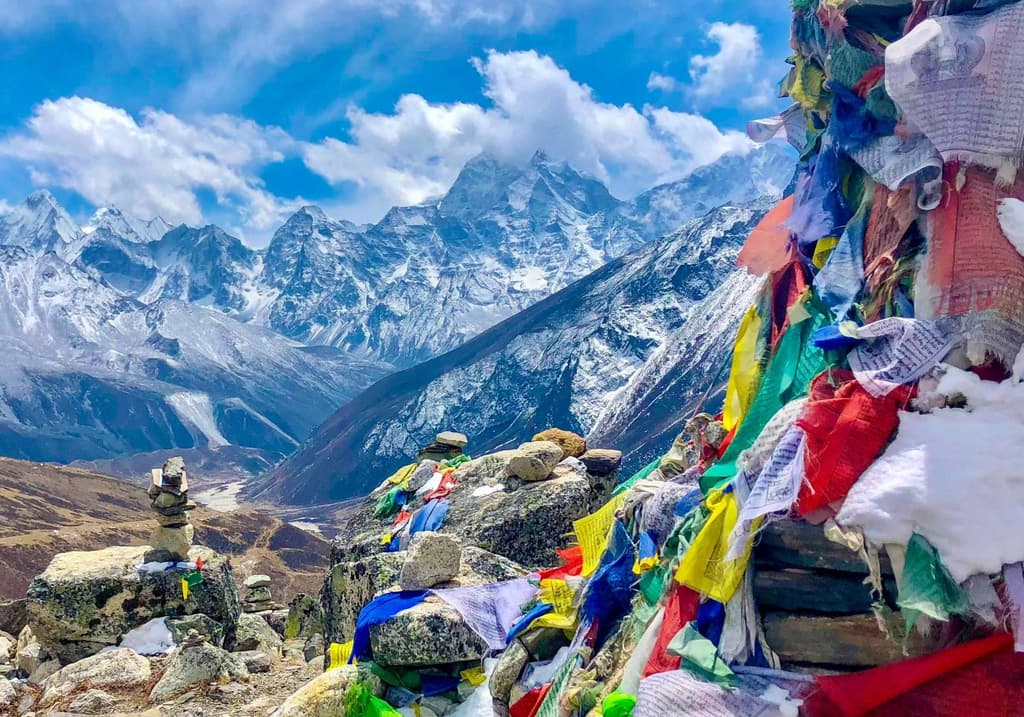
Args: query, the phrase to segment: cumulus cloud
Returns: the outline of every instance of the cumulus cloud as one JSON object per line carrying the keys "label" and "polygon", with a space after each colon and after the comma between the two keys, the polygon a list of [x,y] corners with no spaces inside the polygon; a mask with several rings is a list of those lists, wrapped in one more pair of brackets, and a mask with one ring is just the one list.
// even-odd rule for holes
{"label": "cumulus cloud", "polygon": [[648,90],[658,90],[664,92],[674,92],[684,87],[677,79],[657,72],[652,72],[649,77],[646,86]]}
{"label": "cumulus cloud", "polygon": [[746,151],[752,145],[743,133],[722,130],[704,116],[657,107],[602,102],[588,85],[579,83],[549,57],[532,52],[490,53],[472,62],[482,80],[485,103],[434,103],[417,94],[402,95],[391,112],[375,113],[354,105],[347,108],[347,138],[328,137],[316,143],[300,142],[279,128],[261,126],[249,120],[224,114],[182,118],[162,110],[146,109],[136,115],[92,99],[71,96],[38,104],[25,127],[0,138],[0,155],[23,163],[36,185],[67,187],[95,205],[114,204],[139,217],[162,216],[168,221],[195,224],[204,221],[200,197],[215,196],[220,221],[236,220],[249,236],[267,235],[301,199],[284,199],[270,193],[258,177],[265,166],[296,156],[308,169],[338,187],[340,199],[325,202],[335,214],[359,221],[375,221],[392,205],[414,204],[446,192],[466,161],[484,150],[509,162],[524,163],[537,149],[605,182],[615,194],[626,199],[658,183],[676,179],[730,151]]}
{"label": "cumulus cloud", "polygon": [[265,190],[255,174],[261,166],[282,160],[294,147],[294,141],[282,130],[262,127],[249,120],[225,115],[204,116],[191,123],[163,111],[143,109],[138,120],[124,110],[89,98],[69,97],[43,102],[35,108],[25,130],[0,138],[0,155],[22,161],[28,167],[34,184],[70,188],[95,205],[114,204],[139,217],[162,216],[170,222],[200,223],[203,219],[198,194],[210,191],[220,204],[236,211],[245,224],[260,231],[278,222],[285,208],[280,200]]}
{"label": "cumulus cloud", "polygon": [[353,182],[366,193],[376,197],[376,204],[415,203],[445,191],[466,160],[483,150],[512,162],[523,162],[538,149],[606,182],[617,196],[630,196],[657,183],[679,177],[729,151],[747,149],[750,143],[741,132],[721,131],[705,117],[647,106],[642,108],[600,102],[589,87],[576,81],[549,57],[532,52],[491,53],[473,62],[483,81],[489,106],[470,103],[439,104],[412,93],[401,97],[391,113],[370,113],[353,106],[346,115],[351,127],[349,141],[331,138],[305,147],[302,154],[308,167],[333,183]]}
{"label": "cumulus cloud", "polygon": [[699,97],[714,97],[740,82],[751,79],[757,70],[761,57],[760,37],[755,27],[742,23],[728,23],[717,22],[710,25],[707,31],[707,38],[718,45],[718,51],[711,55],[695,55],[690,60],[689,69],[695,95]]}

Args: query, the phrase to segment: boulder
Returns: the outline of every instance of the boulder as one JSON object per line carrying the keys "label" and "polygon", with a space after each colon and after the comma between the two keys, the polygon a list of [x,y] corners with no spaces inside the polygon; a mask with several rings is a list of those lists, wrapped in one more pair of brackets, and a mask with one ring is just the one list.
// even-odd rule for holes
{"label": "boulder", "polygon": [[42,704],[46,705],[68,696],[82,687],[128,689],[140,686],[149,682],[151,675],[150,661],[127,648],[119,648],[88,657],[62,668],[42,682]]}
{"label": "boulder", "polygon": [[[405,559],[405,552],[375,554],[354,562],[340,562],[332,565],[321,595],[324,612],[325,643],[343,643],[353,638],[353,629],[360,610],[378,594],[399,589],[398,582]],[[508,559],[475,547],[467,547],[462,550],[462,557],[458,576],[444,586],[451,587],[478,585],[513,579],[528,574],[524,568]]]}
{"label": "boulder", "polygon": [[197,645],[178,649],[169,660],[163,675],[150,692],[149,699],[152,704],[162,702],[195,686],[219,680],[233,680],[248,681],[249,674],[244,662],[235,655],[208,643],[202,643]]}
{"label": "boulder", "polygon": [[105,714],[112,711],[116,701],[113,696],[101,689],[90,689],[75,698],[70,704],[68,708],[70,712],[90,715]]}
{"label": "boulder", "polygon": [[518,639],[514,639],[500,657],[488,681],[490,691],[492,698],[505,704],[509,703],[512,689],[530,658],[530,653]]}
{"label": "boulder", "polygon": [[245,665],[249,673],[262,673],[269,672],[273,664],[273,658],[265,652],[261,650],[249,650],[234,653]]}
{"label": "boulder", "polygon": [[27,592],[29,617],[34,634],[46,650],[66,664],[97,653],[104,647],[116,645],[121,635],[156,617],[202,613],[222,624],[226,638],[232,638],[240,609],[229,562],[226,557],[204,547],[194,547],[189,554],[190,560],[203,559],[202,582],[192,588],[187,600],[182,596],[181,579],[194,569],[186,564],[174,567],[161,564],[142,564],[146,546],[114,547],[96,551],[63,553],[55,556],[45,571],[34,579]]}
{"label": "boulder", "polygon": [[[410,477],[408,483],[408,490],[414,493],[429,481],[439,463],[430,459],[421,461]],[[387,482],[385,492],[390,491],[394,486]]]}
{"label": "boulder", "polygon": [[16,654],[18,642],[17,638],[0,630],[0,663],[6,662],[13,658]]}
{"label": "boulder", "polygon": [[28,622],[27,605],[27,601],[23,598],[17,600],[0,602],[0,631],[5,632],[11,635],[18,635]]}
{"label": "boulder", "polygon": [[457,537],[429,531],[423,531],[412,536],[399,578],[399,585],[404,590],[413,590],[426,589],[453,579],[458,575],[460,567],[461,551],[461,544]]}
{"label": "boulder", "polygon": [[508,462],[508,469],[509,473],[526,481],[533,482],[546,480],[551,474],[554,468],[563,459],[563,449],[557,444],[547,440],[522,444]]}
{"label": "boulder", "polygon": [[150,538],[151,550],[147,552],[147,559],[154,560],[179,560],[188,555],[194,541],[194,525],[186,524],[175,527],[169,527],[162,525],[155,527]]}
{"label": "boulder", "polygon": [[241,652],[253,650],[260,650],[275,657],[281,654],[282,641],[280,637],[260,615],[242,614],[239,618],[236,630],[235,640],[232,648],[234,652]]}
{"label": "boulder", "polygon": [[425,601],[396,615],[385,622],[370,627],[370,641],[374,662],[389,667],[416,667],[479,660],[490,651],[488,645],[465,621],[461,614],[447,603],[436,598],[428,597]]}
{"label": "boulder", "polygon": [[333,562],[325,582],[321,598],[325,614],[325,635],[329,642],[343,643],[353,638],[353,629],[360,610],[379,593],[397,589],[397,582],[404,560],[404,553],[382,553],[351,562]]}
{"label": "boulder", "polygon": [[288,639],[302,637],[309,637],[316,634],[322,635],[324,631],[324,621],[323,610],[319,602],[312,597],[303,593],[299,593],[292,600],[289,605],[288,613],[284,627],[283,638]]}
{"label": "boulder", "polygon": [[220,647],[224,644],[224,630],[222,624],[205,615],[197,613],[197,614],[166,619],[166,624],[176,644],[182,643],[188,635],[190,630],[194,630],[206,638],[210,643]]}
{"label": "boulder", "polygon": [[61,666],[60,662],[56,659],[50,659],[41,663],[27,678],[28,682],[32,684],[40,685],[48,678],[60,670]]}
{"label": "boulder", "polygon": [[563,458],[568,457],[579,457],[587,451],[587,444],[585,438],[573,432],[557,428],[550,428],[535,435],[532,439],[533,442],[539,442],[546,441],[554,443],[561,447],[563,451]]}
{"label": "boulder", "polygon": [[352,687],[361,685],[374,694],[380,696],[383,692],[383,685],[379,679],[365,668],[348,665],[323,673],[296,691],[276,710],[272,713],[272,717],[335,717],[346,714],[345,700]]}
{"label": "boulder", "polygon": [[284,636],[289,609],[276,609],[260,613],[260,615],[277,634],[282,637]]}
{"label": "boulder", "polygon": [[480,498],[465,500],[452,499],[443,527],[444,532],[460,536],[464,545],[472,545],[509,558],[527,567],[541,567],[558,565],[557,550],[564,548],[565,535],[571,532],[573,521],[588,515],[594,502],[603,504],[607,497],[606,493],[596,492],[591,481],[576,474],[571,474],[533,483],[525,483],[516,491],[495,493]]}
{"label": "boulder", "polygon": [[541,627],[530,630],[524,633],[518,638],[529,653],[531,661],[542,661],[551,659],[561,647],[569,644],[563,631],[556,628]]}
{"label": "boulder", "polygon": [[621,465],[622,461],[622,452],[617,450],[605,449],[589,449],[579,457],[580,461],[584,464],[588,472],[596,476],[604,476],[616,473]]}
{"label": "boulder", "polygon": [[19,634],[16,647],[15,665],[27,675],[31,675],[45,662],[51,658],[45,647],[39,642],[30,626],[26,625]]}
{"label": "boulder", "polygon": [[451,431],[445,431],[438,434],[435,439],[436,443],[454,447],[461,449],[466,447],[468,443],[468,439],[464,434]]}

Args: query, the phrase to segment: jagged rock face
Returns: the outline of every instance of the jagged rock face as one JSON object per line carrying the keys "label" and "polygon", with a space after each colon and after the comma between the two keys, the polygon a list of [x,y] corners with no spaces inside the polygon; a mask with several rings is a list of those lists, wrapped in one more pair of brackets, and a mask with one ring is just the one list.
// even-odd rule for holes
{"label": "jagged rock face", "polygon": [[[514,446],[552,425],[586,436],[592,446],[627,449],[633,444],[649,446],[645,431],[672,432],[671,422],[700,400],[726,366],[735,330],[754,293],[757,280],[735,267],[736,255],[749,233],[769,207],[769,202],[719,208],[695,223],[606,266],[441,357],[382,380],[341,408],[291,457],[253,485],[252,495],[300,505],[364,494],[429,441],[439,425],[455,427],[472,438],[466,452],[473,454]],[[642,455],[627,453],[624,471],[640,468]]]}
{"label": "jagged rock face", "polygon": [[32,582],[27,593],[30,625],[36,637],[49,653],[67,663],[95,654],[105,647],[118,644],[122,634],[156,617],[203,613],[221,624],[228,639],[233,639],[240,609],[229,562],[225,557],[198,545],[189,553],[190,559],[202,558],[205,564],[202,569],[203,582],[192,589],[188,601],[183,598],[180,582],[187,569],[159,570],[140,572],[137,568],[142,562],[146,547],[116,547],[98,551],[62,553],[54,558],[47,569]]}

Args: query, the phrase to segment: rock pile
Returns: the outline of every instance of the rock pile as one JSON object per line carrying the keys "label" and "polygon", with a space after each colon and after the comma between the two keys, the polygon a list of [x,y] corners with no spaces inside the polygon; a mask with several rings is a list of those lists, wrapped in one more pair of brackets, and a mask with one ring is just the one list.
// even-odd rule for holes
{"label": "rock pile", "polygon": [[194,527],[190,522],[188,512],[195,509],[196,505],[188,500],[188,481],[183,458],[174,457],[167,460],[162,468],[152,470],[152,484],[148,492],[158,524],[151,536],[151,550],[146,556],[146,562],[174,562],[186,560],[193,543]]}
{"label": "rock pile", "polygon": [[261,574],[248,577],[243,584],[247,592],[243,602],[242,608],[245,613],[258,613],[273,610],[274,606],[270,589],[271,577]]}
{"label": "rock pile", "polygon": [[468,438],[463,434],[450,431],[445,431],[438,434],[433,442],[421,449],[418,455],[418,461],[430,460],[439,462],[456,458],[462,455],[463,449],[468,445]]}

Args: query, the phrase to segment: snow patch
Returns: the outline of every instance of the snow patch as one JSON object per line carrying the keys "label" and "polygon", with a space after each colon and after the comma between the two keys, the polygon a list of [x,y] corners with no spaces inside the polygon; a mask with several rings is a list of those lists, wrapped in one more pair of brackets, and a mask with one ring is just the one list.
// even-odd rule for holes
{"label": "snow patch", "polygon": [[220,512],[229,512],[240,508],[239,496],[245,485],[245,481],[239,481],[217,486],[201,491],[195,492],[193,496],[198,503]]}
{"label": "snow patch", "polygon": [[1020,459],[1020,446],[1024,445],[1024,384],[984,382],[973,374],[949,366],[937,389],[944,397],[960,394],[967,398],[968,409],[943,408],[928,414],[901,412],[897,436],[887,450],[861,477],[849,493],[836,520],[843,525],[861,526],[868,539],[876,545],[891,543],[906,545],[914,532],[922,535],[937,549],[946,568],[958,582],[978,573],[992,574],[1024,558],[1024,532],[1018,528],[1019,507],[1024,501],[1024,466]]}
{"label": "snow patch", "polygon": [[1009,241],[1020,254],[1024,256],[1024,202],[1015,198],[1007,198],[1000,201],[997,212],[1001,228]]}
{"label": "snow patch", "polygon": [[305,531],[317,534],[322,534],[320,526],[316,523],[304,520],[295,520],[293,521],[289,521],[289,524]]}
{"label": "snow patch", "polygon": [[174,649],[175,643],[172,635],[166,624],[166,618],[154,618],[148,622],[122,635],[121,641],[118,646],[110,646],[104,650],[112,650],[122,648],[128,648],[143,656],[152,656],[165,655]]}
{"label": "snow patch", "polygon": [[213,414],[213,408],[209,395],[199,392],[178,392],[167,396],[166,401],[182,420],[192,425],[206,437],[209,448],[215,448],[231,444],[220,432]]}

